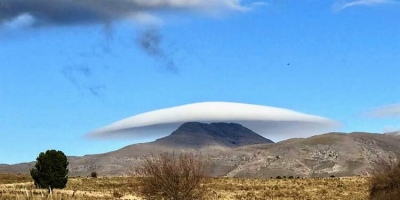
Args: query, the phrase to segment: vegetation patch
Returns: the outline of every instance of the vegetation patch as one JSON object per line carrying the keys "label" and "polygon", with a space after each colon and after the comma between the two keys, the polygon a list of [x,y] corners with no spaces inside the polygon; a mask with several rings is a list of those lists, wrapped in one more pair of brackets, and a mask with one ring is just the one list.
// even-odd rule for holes
{"label": "vegetation patch", "polygon": [[[238,178],[206,178],[202,184],[206,190],[203,199],[207,200],[218,199],[278,199],[282,200],[305,199],[368,199],[369,193],[369,178],[365,177],[319,178],[298,178],[290,179],[280,179],[260,179]],[[140,192],[140,178],[130,177],[100,177],[96,178],[84,177],[70,177],[65,189],[54,189],[53,195],[53,199],[62,199],[66,200],[79,199],[97,199],[101,200],[116,199],[142,199]],[[27,176],[24,177],[29,180],[25,183],[18,181],[21,175],[0,175],[0,177],[8,177],[7,180],[16,180],[14,184],[4,183],[0,184],[0,200],[19,199],[50,199],[48,191],[44,189],[40,190],[35,188],[32,180]],[[11,177],[16,176],[16,178]]]}

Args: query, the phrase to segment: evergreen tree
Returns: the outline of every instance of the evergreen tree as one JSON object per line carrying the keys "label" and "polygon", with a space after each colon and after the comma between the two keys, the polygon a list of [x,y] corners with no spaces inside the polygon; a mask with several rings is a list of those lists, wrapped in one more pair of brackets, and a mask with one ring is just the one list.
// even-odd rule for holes
{"label": "evergreen tree", "polygon": [[65,188],[68,180],[68,168],[67,170],[68,163],[67,158],[62,151],[51,150],[47,150],[45,153],[41,152],[37,158],[35,166],[29,171],[32,177],[36,186],[36,187],[45,188],[51,190],[54,188],[61,188],[59,189]]}

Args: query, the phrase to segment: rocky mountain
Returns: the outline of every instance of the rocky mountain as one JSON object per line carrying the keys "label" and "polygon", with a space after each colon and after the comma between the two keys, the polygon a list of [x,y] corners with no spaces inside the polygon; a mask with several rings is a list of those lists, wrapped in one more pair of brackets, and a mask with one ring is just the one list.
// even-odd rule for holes
{"label": "rocky mountain", "polygon": [[375,167],[392,163],[397,162],[400,155],[400,137],[388,135],[368,133],[328,133],[321,135],[315,136],[303,139],[292,139],[269,145],[259,145],[247,146],[241,149],[247,152],[255,153],[254,158],[250,158],[250,161],[242,164],[235,170],[228,173],[229,176],[238,176],[265,177],[278,175],[309,176],[327,176],[331,175],[340,176],[369,175]]}
{"label": "rocky mountain", "polygon": [[[400,136],[369,133],[329,133],[306,138],[299,138],[273,143],[248,129],[238,124],[218,123],[206,124],[191,122],[183,125],[169,136],[157,140],[153,142],[131,145],[115,151],[103,154],[91,155],[80,157],[69,157],[70,167],[70,175],[88,176],[94,170],[100,175],[127,175],[142,161],[143,156],[156,155],[162,152],[188,152],[199,154],[209,162],[209,175],[218,176],[241,177],[262,177],[289,176],[331,176],[368,175],[375,166],[395,162],[400,158]],[[28,173],[22,166],[28,165],[8,166],[0,165],[0,172]]]}
{"label": "rocky mountain", "polygon": [[261,136],[249,129],[239,124],[233,123],[210,123],[210,124],[194,122],[187,122],[182,125],[175,131],[170,135],[166,137],[158,139],[152,143],[177,148],[192,148],[196,149],[214,146],[225,147],[231,147],[231,148],[243,146],[248,145],[266,143],[273,143],[272,141]]}

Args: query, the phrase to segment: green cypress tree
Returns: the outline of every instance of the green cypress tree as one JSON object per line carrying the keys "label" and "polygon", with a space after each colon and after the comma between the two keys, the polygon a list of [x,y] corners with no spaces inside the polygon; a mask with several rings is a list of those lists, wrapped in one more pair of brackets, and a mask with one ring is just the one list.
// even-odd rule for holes
{"label": "green cypress tree", "polygon": [[37,158],[35,166],[29,171],[32,177],[36,186],[36,187],[45,188],[51,190],[54,188],[61,188],[59,189],[65,188],[68,180],[68,168],[67,170],[68,164],[67,158],[62,151],[51,150],[47,150],[45,153],[41,152]]}

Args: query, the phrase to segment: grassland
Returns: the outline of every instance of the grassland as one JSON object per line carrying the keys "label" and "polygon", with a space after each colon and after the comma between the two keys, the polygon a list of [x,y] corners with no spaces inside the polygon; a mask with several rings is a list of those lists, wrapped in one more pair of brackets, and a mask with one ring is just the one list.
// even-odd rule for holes
{"label": "grassland", "polygon": [[[368,182],[368,178],[362,177],[345,177],[343,178],[313,178],[291,179],[253,179],[231,178],[210,178],[206,180],[204,184],[207,189],[206,199],[250,199],[254,200],[263,199],[280,199],[284,200],[305,199],[347,199],[367,199]],[[76,199],[141,199],[138,193],[138,179],[130,177],[114,177],[82,178],[76,177],[70,178],[66,188],[61,190],[54,190],[53,194],[50,196],[47,191],[34,188],[31,178],[27,175],[10,175],[0,174],[0,200],[24,199],[28,200],[45,199],[61,199],[65,200]]]}

